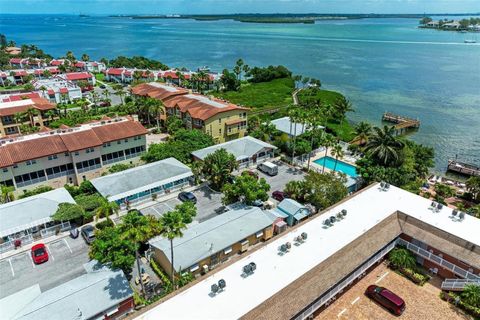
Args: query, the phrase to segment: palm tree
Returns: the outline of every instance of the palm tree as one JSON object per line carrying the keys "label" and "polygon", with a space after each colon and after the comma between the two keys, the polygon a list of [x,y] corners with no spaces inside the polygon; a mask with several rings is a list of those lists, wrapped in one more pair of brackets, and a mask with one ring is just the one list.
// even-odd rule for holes
{"label": "palm tree", "polygon": [[220,190],[227,181],[233,171],[238,168],[238,163],[234,155],[229,153],[224,149],[222,148],[209,155],[204,159],[203,164],[203,168],[202,172],[204,177],[211,182],[213,189]]}
{"label": "palm tree", "polygon": [[[122,85],[118,84],[114,84],[116,85],[113,85],[114,93],[120,97],[121,103],[123,106],[123,98],[125,95],[125,91],[123,89]],[[105,91],[107,91],[106,89]]]}
{"label": "palm tree", "polygon": [[28,116],[30,123],[30,124],[33,128],[35,125],[35,121],[34,117],[39,114],[39,111],[36,109],[31,107],[27,109],[26,114]]}
{"label": "palm tree", "polygon": [[354,111],[352,104],[348,99],[343,96],[342,96],[336,100],[333,105],[334,108],[337,114],[337,116],[342,124],[345,119],[346,113],[349,112]]}
{"label": "palm tree", "polygon": [[85,62],[88,62],[90,59],[89,55],[85,53],[83,54],[82,55],[81,60]]}
{"label": "palm tree", "polygon": [[363,145],[368,142],[369,136],[371,135],[372,131],[372,127],[370,123],[362,121],[355,126],[355,136],[354,141],[358,141],[360,145]]}
{"label": "palm tree", "polygon": [[471,176],[466,182],[466,186],[468,191],[472,193],[475,199],[479,199],[480,197],[480,177],[478,176]]}
{"label": "palm tree", "polygon": [[[310,147],[313,151],[314,140],[315,136],[319,135],[323,136],[324,132],[321,126],[323,120],[324,120],[325,116],[323,113],[323,109],[320,104],[316,104],[309,109],[306,118],[307,124],[310,131]],[[307,170],[309,170],[311,161],[312,152],[309,152],[307,167]]]}
{"label": "palm tree", "polygon": [[14,187],[10,186],[2,185],[0,185],[0,203],[5,203],[13,201],[15,199],[13,194],[14,190]]}
{"label": "palm tree", "polygon": [[476,284],[469,284],[465,286],[464,290],[461,294],[463,301],[470,305],[475,307],[480,308],[480,285]]}
{"label": "palm tree", "polygon": [[160,117],[163,113],[164,115],[164,106],[162,102],[162,101],[152,98],[151,98],[147,100],[148,102],[148,111],[149,113],[153,113],[155,116],[158,131],[160,131]]}
{"label": "palm tree", "polygon": [[159,219],[163,228],[162,233],[170,242],[171,266],[171,278],[172,286],[175,287],[174,282],[175,282],[174,275],[175,270],[174,263],[174,258],[173,239],[183,237],[183,232],[187,227],[186,223],[185,223],[181,214],[179,211],[174,210],[166,213]]}
{"label": "palm tree", "polygon": [[132,210],[125,215],[122,219],[122,223],[118,225],[119,231],[122,238],[134,243],[136,247],[136,253],[135,251],[137,268],[142,289],[142,293],[145,294],[145,290],[140,267],[140,256],[139,251],[140,245],[146,242],[150,239],[160,234],[162,230],[162,227],[159,220],[150,215],[145,216],[141,215],[138,211]]}
{"label": "palm tree", "polygon": [[344,156],[344,152],[341,145],[337,142],[333,147],[331,151],[331,153],[334,157],[335,155],[335,163],[333,171],[336,171],[336,167],[338,162],[338,158]]}
{"label": "palm tree", "polygon": [[326,160],[328,153],[328,151],[329,147],[333,146],[335,142],[335,141],[334,137],[330,134],[325,134],[322,139],[322,144],[325,148],[325,154],[323,158],[323,164],[322,173],[326,172],[325,171]]}
{"label": "palm tree", "polygon": [[369,140],[365,147],[365,151],[370,153],[380,164],[389,166],[397,164],[400,157],[400,152],[404,146],[404,142],[395,137],[395,127],[384,126],[383,129],[376,127],[373,128],[373,134],[369,138]]}
{"label": "palm tree", "polygon": [[389,257],[388,257],[391,263],[395,266],[401,268],[411,268],[415,267],[416,263],[415,257],[406,249],[402,248],[395,248],[389,253]]}
{"label": "palm tree", "polygon": [[109,202],[105,199],[100,207],[97,208],[95,212],[95,219],[97,222],[100,217],[105,217],[110,220],[110,216],[114,214],[118,215],[120,209],[118,204],[114,202]]}

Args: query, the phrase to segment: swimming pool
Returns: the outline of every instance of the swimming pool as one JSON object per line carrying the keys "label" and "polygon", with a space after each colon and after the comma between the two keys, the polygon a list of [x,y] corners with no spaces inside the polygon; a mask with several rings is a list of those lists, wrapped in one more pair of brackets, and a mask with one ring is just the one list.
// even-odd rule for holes
{"label": "swimming pool", "polygon": [[[356,167],[342,161],[338,160],[337,164],[336,169],[335,171],[344,173],[349,176],[353,177],[357,177]],[[313,162],[323,167],[324,161],[325,159],[325,167],[331,170],[334,170],[335,166],[335,159],[331,157],[327,156],[316,160]]]}

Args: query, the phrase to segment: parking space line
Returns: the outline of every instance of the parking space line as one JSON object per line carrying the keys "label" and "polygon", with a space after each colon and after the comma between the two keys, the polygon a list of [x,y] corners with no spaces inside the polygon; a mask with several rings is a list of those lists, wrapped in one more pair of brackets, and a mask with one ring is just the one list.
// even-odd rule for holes
{"label": "parking space line", "polygon": [[64,238],[63,240],[71,253],[73,254],[73,252],[69,244],[68,245],[68,241]]}
{"label": "parking space line", "polygon": [[27,255],[31,261],[33,268],[37,268],[36,267],[34,263],[33,259],[31,255],[27,253]]}
{"label": "parking space line", "polygon": [[360,297],[358,297],[352,301],[351,304],[352,305],[353,305],[357,302],[359,301]]}
{"label": "parking space line", "polygon": [[342,310],[337,316],[338,317],[339,317],[348,310],[346,308]]}
{"label": "parking space line", "polygon": [[46,244],[47,251],[49,255],[52,259],[54,262],[55,260],[55,259],[49,246],[47,245]]}
{"label": "parking space line", "polygon": [[155,207],[154,205],[152,208],[160,217],[162,215]]}
{"label": "parking space line", "polygon": [[173,208],[165,202],[166,203],[162,203],[170,209],[170,210],[174,210],[174,208]]}
{"label": "parking space line", "polygon": [[12,264],[11,259],[8,259],[10,266],[13,278],[14,276],[15,278],[15,275]]}
{"label": "parking space line", "polygon": [[379,278],[375,281],[375,283],[379,283],[383,278],[389,274],[388,270],[387,272],[386,272]]}

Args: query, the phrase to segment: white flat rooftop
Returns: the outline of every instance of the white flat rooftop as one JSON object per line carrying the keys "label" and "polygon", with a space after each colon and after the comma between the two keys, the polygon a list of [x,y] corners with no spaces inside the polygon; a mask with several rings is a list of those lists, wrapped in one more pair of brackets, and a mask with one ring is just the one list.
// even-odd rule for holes
{"label": "white flat rooftop", "polygon": [[[413,217],[472,243],[480,246],[480,219],[467,215],[463,222],[455,221],[450,218],[452,210],[445,207],[438,214],[429,209],[431,201],[398,188],[391,186],[389,191],[381,191],[377,184],[322,214],[322,217],[330,217],[345,208],[348,213],[346,218],[327,229],[323,228],[323,218],[315,218],[297,229],[283,234],[265,246],[220,271],[214,273],[197,284],[136,318],[141,320],[172,319],[209,319],[238,319],[287,286],[304,274],[350,243],[383,220],[398,210]],[[297,247],[293,246],[289,253],[282,256],[278,254],[280,245],[288,241],[293,243],[293,238],[301,234],[305,231],[308,235],[306,242]],[[221,279],[226,280],[226,290],[214,296],[210,296],[211,285]],[[256,262],[257,268],[254,274],[246,278],[241,277],[242,267],[250,262]]]}
{"label": "white flat rooftop", "polygon": [[21,100],[8,102],[4,102],[0,103],[0,108],[8,108],[24,106],[28,105],[32,105],[35,103],[30,99],[25,99]]}

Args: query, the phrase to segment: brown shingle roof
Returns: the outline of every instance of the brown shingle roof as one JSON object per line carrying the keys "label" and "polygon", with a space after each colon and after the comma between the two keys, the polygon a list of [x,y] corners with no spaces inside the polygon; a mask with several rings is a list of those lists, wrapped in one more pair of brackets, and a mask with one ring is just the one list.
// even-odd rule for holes
{"label": "brown shingle roof", "polygon": [[165,100],[175,96],[184,95],[188,93],[187,89],[171,87],[174,91],[152,85],[153,84],[143,83],[132,88],[132,92],[134,95],[145,96],[149,96],[149,97],[161,100],[162,102]]}
{"label": "brown shingle roof", "polygon": [[93,127],[92,130],[96,135],[103,143],[121,139],[147,134],[148,132],[139,122],[129,121],[122,121],[124,122],[114,123],[104,126]]}

